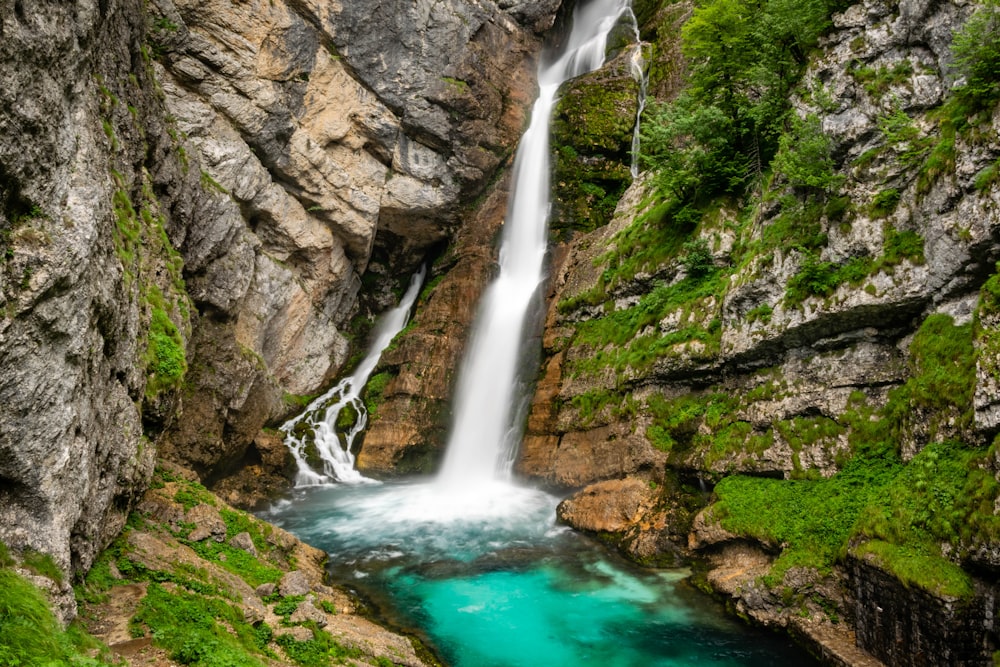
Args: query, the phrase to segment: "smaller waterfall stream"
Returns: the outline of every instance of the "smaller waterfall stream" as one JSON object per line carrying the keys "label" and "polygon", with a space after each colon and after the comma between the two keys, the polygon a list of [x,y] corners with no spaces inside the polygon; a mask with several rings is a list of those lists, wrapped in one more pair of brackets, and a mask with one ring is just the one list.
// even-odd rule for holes
{"label": "smaller waterfall stream", "polygon": [[[283,424],[280,429],[285,435],[285,441],[298,466],[296,487],[321,485],[335,481],[347,483],[375,483],[354,468],[355,458],[352,450],[354,439],[367,425],[367,411],[360,394],[385,349],[406,324],[424,279],[425,266],[411,278],[409,286],[399,304],[379,318],[369,351],[351,375],[311,402],[302,413]],[[308,461],[307,448],[312,441],[323,465],[322,471],[315,471]],[[346,428],[338,430],[338,420],[345,408],[352,410],[355,416]]]}
{"label": "smaller waterfall stream", "polygon": [[641,119],[646,106],[648,87],[648,67],[643,54],[643,49],[638,22],[634,11],[630,8],[628,13],[631,19],[634,32],[635,43],[631,57],[630,64],[631,75],[639,83],[639,91],[636,116],[631,145],[631,161],[630,172],[633,179],[639,178],[639,158],[641,145]]}

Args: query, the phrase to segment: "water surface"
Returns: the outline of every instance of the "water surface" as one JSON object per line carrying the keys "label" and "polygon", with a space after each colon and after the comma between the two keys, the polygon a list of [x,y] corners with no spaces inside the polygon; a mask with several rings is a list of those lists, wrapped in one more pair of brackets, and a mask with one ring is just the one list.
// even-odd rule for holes
{"label": "water surface", "polygon": [[473,494],[445,489],[438,483],[414,482],[364,486],[337,486],[296,490],[292,499],[276,505],[266,517],[329,553],[335,579],[348,583],[374,602],[392,623],[420,634],[450,666],[461,667],[575,667],[816,665],[815,661],[783,637],[753,629],[725,615],[724,609],[686,584],[686,570],[651,571],[634,567],[594,542],[554,523],[556,498],[542,492],[502,483],[486,485]]}

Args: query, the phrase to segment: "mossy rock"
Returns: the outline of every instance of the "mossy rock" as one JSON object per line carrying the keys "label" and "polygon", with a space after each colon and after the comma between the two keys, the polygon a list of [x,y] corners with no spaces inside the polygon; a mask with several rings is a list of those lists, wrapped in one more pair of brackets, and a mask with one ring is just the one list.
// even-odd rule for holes
{"label": "mossy rock", "polygon": [[602,69],[574,79],[563,85],[553,119],[554,191],[556,211],[552,221],[553,231],[573,230],[589,231],[608,223],[623,192],[630,182],[631,144],[638,98],[638,83],[631,77],[627,52]]}

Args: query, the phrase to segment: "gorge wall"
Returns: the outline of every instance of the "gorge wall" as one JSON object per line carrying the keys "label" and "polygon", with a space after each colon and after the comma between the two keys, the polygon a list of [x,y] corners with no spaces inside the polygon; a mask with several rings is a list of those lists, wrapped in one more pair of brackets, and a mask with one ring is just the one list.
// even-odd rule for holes
{"label": "gorge wall", "polygon": [[[276,423],[332,378],[348,358],[354,316],[362,323],[392,299],[392,289],[469,219],[512,152],[531,98],[539,35],[551,25],[559,2],[381,3],[376,14],[366,3],[254,2],[250,4],[116,1],[32,4],[5,0],[0,6],[0,488],[0,539],[17,553],[49,553],[61,571],[82,573],[115,535],[147,485],[157,456],[190,468],[239,503],[287,481],[280,474],[288,459],[279,440],[261,427]],[[62,599],[73,606],[67,584]]]}
{"label": "gorge wall", "polygon": [[[675,154],[656,164],[624,194],[608,224],[591,231],[589,221],[555,252],[542,370],[519,464],[520,474],[577,492],[559,507],[563,521],[605,537],[638,562],[670,564],[691,555],[710,561],[706,585],[732,599],[739,614],[824,641],[825,627],[856,629],[857,644],[887,664],[985,664],[996,649],[996,511],[1000,474],[996,457],[995,264],[1000,257],[999,118],[995,97],[978,108],[965,91],[952,42],[970,16],[991,22],[988,40],[997,41],[995,9],[948,2],[861,3],[839,10],[790,94],[790,112],[769,167],[749,161],[750,186],[705,200],[671,191],[698,141],[697,130],[685,129],[670,138]],[[654,46],[653,84],[697,55],[694,28],[664,40],[665,29],[686,12],[674,4],[643,30]],[[565,155],[582,155],[613,134],[604,129],[596,139],[571,131],[557,137]],[[654,111],[647,123],[679,123],[690,97]],[[594,201],[594,177],[580,173],[566,187]],[[677,88],[660,87],[660,101],[670,102]],[[702,8],[691,21],[715,18]],[[675,168],[673,180],[663,179],[662,168]]]}

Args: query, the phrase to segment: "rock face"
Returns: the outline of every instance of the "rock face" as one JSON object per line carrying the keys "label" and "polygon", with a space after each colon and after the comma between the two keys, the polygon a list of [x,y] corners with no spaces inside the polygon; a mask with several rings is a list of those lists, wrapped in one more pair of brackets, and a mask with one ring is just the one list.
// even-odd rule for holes
{"label": "rock face", "polygon": [[[360,281],[378,244],[392,276],[414,269],[427,249],[445,239],[466,214],[465,202],[477,196],[511,151],[523,123],[525,105],[531,97],[535,29],[547,28],[555,7],[518,8],[460,2],[402,6],[372,22],[370,6],[359,3],[331,6],[261,3],[251,12],[234,13],[229,3],[169,3],[157,3],[152,38],[163,54],[160,73],[167,106],[186,149],[197,155],[217,209],[209,224],[178,231],[178,246],[188,263],[188,288],[205,323],[194,326],[193,392],[185,418],[170,432],[162,451],[219,484],[246,487],[247,481],[224,481],[229,473],[257,460],[253,443],[263,425],[287,412],[281,395],[312,393],[338,370],[348,353],[343,326],[354,312]],[[527,30],[514,17],[529,21]]]}
{"label": "rock face", "polygon": [[532,92],[538,34],[551,25],[558,2],[409,3],[392,8],[363,3],[260,2],[244,5],[179,1],[97,3],[86,0],[64,6],[31,7],[7,2],[0,14],[0,446],[0,538],[17,551],[28,548],[50,553],[63,570],[87,571],[96,553],[117,533],[148,480],[156,455],[185,464],[241,502],[251,502],[259,478],[273,485],[288,461],[261,428],[291,411],[289,397],[313,393],[339,370],[348,355],[347,323],[357,311],[361,277],[377,253],[383,275],[404,276],[460,225],[514,148]]}
{"label": "rock face", "polygon": [[[743,202],[719,201],[700,208],[696,224],[665,217],[654,173],[630,185],[608,223],[591,231],[585,224],[557,238],[543,344],[544,356],[518,468],[520,474],[575,493],[559,510],[564,522],[609,539],[638,561],[658,552],[636,552],[634,544],[654,545],[664,555],[683,553],[707,557],[720,569],[707,579],[742,611],[765,623],[791,627],[848,656],[856,635],[836,635],[829,618],[855,622],[861,657],[843,659],[862,665],[865,650],[891,665],[987,661],[998,639],[990,621],[998,576],[994,522],[1000,469],[987,447],[997,434],[997,260],[1000,255],[1000,191],[993,175],[1000,152],[1000,117],[995,109],[955,121],[976,127],[958,131],[944,119],[956,89],[950,41],[974,8],[960,2],[884,4],[864,1],[837,15],[790,101],[800,123],[813,123],[828,143],[838,185],[820,196],[792,185],[779,171]],[[845,557],[831,555],[823,567],[796,567],[794,542],[775,525],[750,529],[736,521],[735,476],[750,476],[756,489],[801,489],[799,480],[835,486],[871,448],[888,447],[896,481],[872,497],[861,527],[843,528],[842,547],[857,566],[843,567]],[[683,21],[684,8],[655,18],[641,32],[675,60],[655,63],[652,89],[662,102],[677,94],[670,77],[684,66],[664,27]],[[945,591],[903,594],[901,580],[924,592],[937,584],[907,580],[900,561],[923,554],[965,583]],[[915,517],[897,529],[905,503],[930,507],[934,475],[949,481],[953,526]],[[932,637],[936,623],[972,647],[961,657]],[[697,510],[715,501],[719,518],[708,522]],[[567,207],[560,222],[573,229],[573,212]],[[961,461],[948,473],[940,460]],[[799,605],[809,624],[793,620]]]}
{"label": "rock face", "polygon": [[[108,16],[93,2],[41,7],[7,3],[0,14],[0,136],[0,332],[0,507],[0,539],[11,546],[49,553],[63,570],[87,568],[100,548],[116,534],[152,470],[154,449],[143,438],[143,425],[135,403],[142,402],[146,383],[143,340],[148,318],[138,303],[138,293],[116,251],[115,189],[137,192],[124,182],[114,182],[112,168],[133,173],[142,166],[142,147],[135,132],[123,132],[118,123],[126,110],[108,108],[108,97],[99,91],[103,78],[129,73],[143,19],[139,3],[122,3],[122,9]],[[143,94],[133,99],[138,111],[155,111],[155,103]],[[153,85],[140,68],[135,84]]]}

